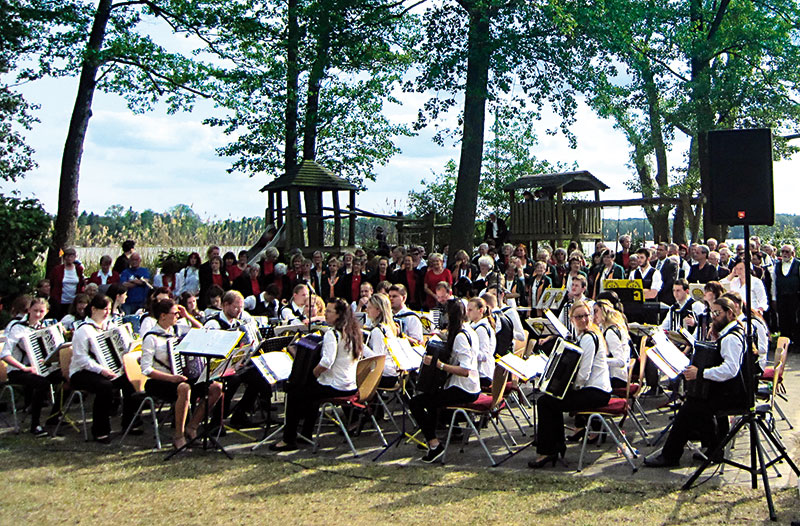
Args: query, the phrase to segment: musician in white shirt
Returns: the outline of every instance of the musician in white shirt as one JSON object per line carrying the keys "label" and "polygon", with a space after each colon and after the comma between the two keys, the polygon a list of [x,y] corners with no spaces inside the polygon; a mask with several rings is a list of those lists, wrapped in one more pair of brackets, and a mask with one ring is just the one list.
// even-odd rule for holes
{"label": "musician in white shirt", "polygon": [[[23,386],[29,393],[28,402],[30,406],[31,428],[31,433],[38,437],[48,436],[47,432],[40,424],[40,413],[51,385],[55,385],[61,382],[62,378],[60,370],[55,371],[46,377],[38,375],[35,368],[28,361],[27,355],[19,342],[33,331],[43,328],[42,321],[48,311],[47,298],[33,298],[28,308],[27,315],[20,320],[9,323],[5,330],[5,343],[0,354],[0,359],[5,362],[10,383]],[[54,423],[54,419],[58,410],[54,403],[52,414],[48,419],[47,424]]]}
{"label": "musician in white shirt", "polygon": [[608,351],[607,361],[612,389],[626,388],[628,379],[628,364],[631,355],[630,338],[625,318],[623,314],[615,309],[609,300],[602,299],[595,302],[593,310],[593,321],[602,331]]}
{"label": "musician in white shirt", "polygon": [[[720,282],[724,285],[729,283],[729,290],[740,294],[743,298],[746,297],[746,281],[744,260],[740,260],[734,264],[729,275],[725,279]],[[759,312],[762,316],[769,306],[766,290],[762,281],[758,278],[751,275],[750,278],[751,304],[754,310]]]}
{"label": "musician in white shirt", "polygon": [[363,348],[360,324],[355,319],[352,310],[346,300],[334,298],[327,303],[325,317],[326,322],[333,328],[323,335],[320,363],[312,370],[316,381],[299,389],[287,393],[285,413],[285,420],[282,440],[269,446],[271,451],[289,451],[297,449],[297,427],[303,419],[302,436],[308,438],[312,436],[314,426],[322,399],[351,396],[357,393],[356,373],[358,361],[361,357]]}
{"label": "musician in white shirt", "polygon": [[[309,287],[305,284],[299,284],[294,287],[291,302],[282,308],[280,312],[281,322],[289,325],[303,323],[309,325]],[[311,323],[321,321],[325,318],[321,316],[313,316],[310,320]]]}
{"label": "musician in white shirt", "polygon": [[[473,403],[480,396],[480,385],[478,368],[479,338],[468,322],[464,303],[458,299],[451,299],[447,304],[448,327],[447,344],[452,350],[449,363],[438,361],[436,367],[449,374],[443,390],[433,393],[420,393],[410,400],[410,409],[421,429],[429,448],[427,454],[420,459],[424,462],[432,463],[444,455],[444,446],[436,437],[436,427],[440,409],[444,407]],[[433,358],[427,354],[423,359],[424,366],[430,366]]]}
{"label": "musician in white shirt", "polygon": [[[607,349],[601,333],[592,321],[592,307],[580,300],[570,308],[569,315],[578,337],[578,344],[583,350],[572,386],[562,400],[545,393],[537,401],[538,419],[537,436],[537,459],[529,462],[530,468],[542,468],[549,462],[554,465],[559,455],[563,457],[566,449],[563,412],[584,411],[601,407],[610,402],[611,388],[607,358]],[[580,436],[583,430],[579,430],[573,438]]]}
{"label": "musician in white shirt", "polygon": [[400,325],[401,331],[412,343],[419,344],[423,343],[423,326],[419,315],[406,307],[405,303],[407,296],[407,290],[404,285],[399,283],[392,285],[389,290],[389,298],[394,318]]}
{"label": "musician in white shirt", "polygon": [[179,314],[178,306],[170,298],[154,303],[152,312],[157,321],[152,331],[143,337],[142,344],[141,369],[143,374],[149,378],[145,385],[146,394],[174,403],[173,409],[175,417],[173,445],[177,450],[186,445],[187,439],[192,440],[197,436],[197,429],[204,416],[206,404],[201,400],[197,404],[191,420],[187,423],[190,398],[199,400],[208,395],[208,407],[212,410],[222,394],[222,386],[217,382],[213,382],[209,385],[200,381],[192,382],[183,374],[173,374],[171,366],[172,360],[170,352],[176,341],[175,327]]}
{"label": "musician in white shirt", "polygon": [[493,378],[495,363],[494,359],[497,339],[494,325],[495,320],[488,306],[484,300],[480,298],[473,298],[469,300],[467,307],[467,315],[478,337],[479,343],[478,365],[479,375],[479,379],[482,389],[490,386]]}
{"label": "musician in white shirt", "polygon": [[[69,380],[72,388],[94,393],[92,429],[94,440],[103,444],[109,444],[111,427],[110,420],[115,389],[121,390],[123,397],[122,431],[128,427],[136,411],[136,403],[132,396],[136,391],[127,378],[123,368],[116,374],[110,369],[98,363],[94,352],[99,350],[92,347],[97,344],[97,337],[113,325],[110,321],[111,301],[106,295],[99,294],[94,296],[89,305],[89,318],[75,331],[72,342],[73,351],[69,369]],[[141,429],[132,429],[130,433],[137,434],[141,433]]]}
{"label": "musician in white shirt", "polygon": [[365,357],[385,355],[384,367],[379,387],[384,388],[393,388],[397,383],[399,372],[397,365],[386,344],[386,338],[399,336],[399,332],[393,318],[391,308],[388,297],[381,293],[371,295],[366,305],[366,314],[371,323],[371,327],[367,343],[363,353]]}

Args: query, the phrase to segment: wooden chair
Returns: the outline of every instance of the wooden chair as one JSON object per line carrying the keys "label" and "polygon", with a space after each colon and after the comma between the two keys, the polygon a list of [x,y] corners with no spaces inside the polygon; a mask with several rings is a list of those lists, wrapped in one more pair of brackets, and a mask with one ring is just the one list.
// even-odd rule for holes
{"label": "wooden chair", "polygon": [[76,396],[80,406],[83,431],[85,441],[89,441],[89,437],[85,407],[85,397],[90,393],[79,390],[72,389],[69,383],[69,369],[72,356],[72,346],[64,346],[59,351],[59,363],[64,381],[61,391],[63,398],[63,393],[67,390],[72,390],[65,404],[62,402],[61,414],[55,429],[53,435],[57,436],[61,425],[65,420],[77,429],[75,425],[68,417],[68,412]]}
{"label": "wooden chair", "polygon": [[135,397],[142,399],[133,418],[123,434],[120,441],[120,447],[122,447],[123,443],[136,420],[143,412],[146,407],[150,407],[154,431],[155,445],[155,449],[161,450],[161,441],[159,432],[158,415],[156,404],[154,399],[146,394],[144,387],[148,378],[142,374],[140,362],[142,352],[142,350],[127,352],[123,357],[123,366],[126,376],[135,389]]}
{"label": "wooden chair", "polygon": [[469,404],[448,407],[445,409],[453,411],[444,451],[441,457],[441,463],[445,462],[446,453],[451,441],[454,427],[459,414],[465,419],[468,425],[462,447],[466,445],[471,432],[475,435],[494,468],[499,464],[491,453],[474,422],[472,417],[478,417],[482,420],[489,420],[510,455],[514,453],[511,446],[499,429],[498,422],[503,428],[507,436],[511,436],[500,416],[501,410],[506,409],[510,410],[504,399],[504,395],[507,385],[508,371],[496,365],[493,376],[491,396],[483,393],[480,394],[477,400]]}
{"label": "wooden chair", "polygon": [[[793,425],[777,403],[777,397],[788,402],[786,390],[783,380],[784,373],[788,355],[788,347],[791,340],[787,337],[779,337],[777,343],[774,358],[774,363],[773,367],[767,367],[759,379],[759,381],[769,384],[767,389],[760,388],[758,391],[759,398],[768,400],[769,408],[769,414],[773,416],[775,411],[788,425],[789,429],[793,429]],[[772,427],[774,430],[774,417]]]}
{"label": "wooden chair", "polygon": [[386,357],[382,355],[359,360],[356,376],[358,392],[350,396],[325,399],[321,401],[321,407],[317,422],[312,452],[317,453],[319,446],[319,440],[323,419],[327,418],[336,424],[343,434],[354,456],[358,458],[358,453],[354,446],[344,418],[343,408],[347,407],[354,411],[360,411],[368,415],[376,429],[384,446],[388,445],[382,431],[372,411],[370,402],[377,392],[377,387],[380,382]]}
{"label": "wooden chair", "polygon": [[0,400],[7,392],[9,395],[10,410],[12,415],[14,433],[19,434],[20,432],[20,427],[17,415],[16,401],[15,392],[16,386],[9,382],[7,372],[5,361],[0,360],[0,387],[3,387],[0,391]]}

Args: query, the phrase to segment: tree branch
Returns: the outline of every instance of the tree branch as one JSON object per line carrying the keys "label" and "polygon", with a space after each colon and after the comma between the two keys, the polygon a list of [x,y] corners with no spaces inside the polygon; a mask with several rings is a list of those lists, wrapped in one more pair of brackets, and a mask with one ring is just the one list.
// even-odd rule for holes
{"label": "tree branch", "polygon": [[151,68],[137,61],[118,57],[113,60],[114,62],[139,68],[149,76],[154,82],[161,95],[164,92],[155,80],[155,79],[159,79],[169,84],[174,88],[184,90],[201,97],[206,98],[211,98],[211,95],[176,81],[168,76],[158,72]]}

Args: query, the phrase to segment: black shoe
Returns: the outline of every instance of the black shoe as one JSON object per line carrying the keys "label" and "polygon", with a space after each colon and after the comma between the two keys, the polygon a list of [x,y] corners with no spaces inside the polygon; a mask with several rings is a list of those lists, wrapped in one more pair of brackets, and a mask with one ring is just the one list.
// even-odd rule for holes
{"label": "black shoe", "polygon": [[586,432],[586,428],[584,428],[567,437],[566,440],[569,442],[578,442],[582,440]]}
{"label": "black shoe", "polygon": [[668,467],[674,467],[679,466],[679,461],[673,461],[666,458],[660,453],[657,457],[646,457],[644,460],[644,466],[657,468]]}
{"label": "black shoe", "polygon": [[655,386],[650,388],[647,392],[644,393],[640,396],[647,397],[658,397],[663,395],[664,394],[663,389],[659,386]]}
{"label": "black shoe", "polygon": [[31,433],[37,438],[41,438],[49,436],[49,433],[40,425],[37,426],[31,430]]}
{"label": "black shoe", "polygon": [[235,414],[231,419],[229,425],[231,428],[238,429],[248,429],[256,427],[252,420],[245,415],[240,416]]}
{"label": "black shoe", "polygon": [[554,454],[550,455],[547,455],[537,460],[532,460],[528,462],[528,467],[533,469],[537,469],[545,467],[549,462],[554,467],[556,463],[558,458],[558,454]]}
{"label": "black shoe", "polygon": [[110,435],[106,435],[101,437],[96,437],[95,436],[94,441],[100,444],[107,445],[111,443],[111,439]]}
{"label": "black shoe", "polygon": [[293,451],[298,449],[297,444],[291,444],[287,443],[282,445],[278,445],[278,443],[274,443],[267,447],[269,450],[277,452],[289,451]]}
{"label": "black shoe", "polygon": [[423,462],[428,463],[432,463],[441,458],[445,451],[444,444],[440,443],[437,447],[432,449],[429,449],[427,454],[420,459]]}

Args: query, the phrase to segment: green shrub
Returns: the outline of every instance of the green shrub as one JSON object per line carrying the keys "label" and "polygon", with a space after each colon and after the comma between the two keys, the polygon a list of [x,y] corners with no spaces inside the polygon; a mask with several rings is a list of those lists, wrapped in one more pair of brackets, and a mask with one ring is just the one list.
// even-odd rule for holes
{"label": "green shrub", "polygon": [[0,238],[0,252],[3,256],[0,260],[0,295],[7,298],[31,291],[35,282],[41,275],[40,265],[37,261],[47,248],[50,237],[52,224],[51,218],[46,212],[39,201],[35,199],[21,199],[17,197],[0,194],[0,230],[3,234]]}

